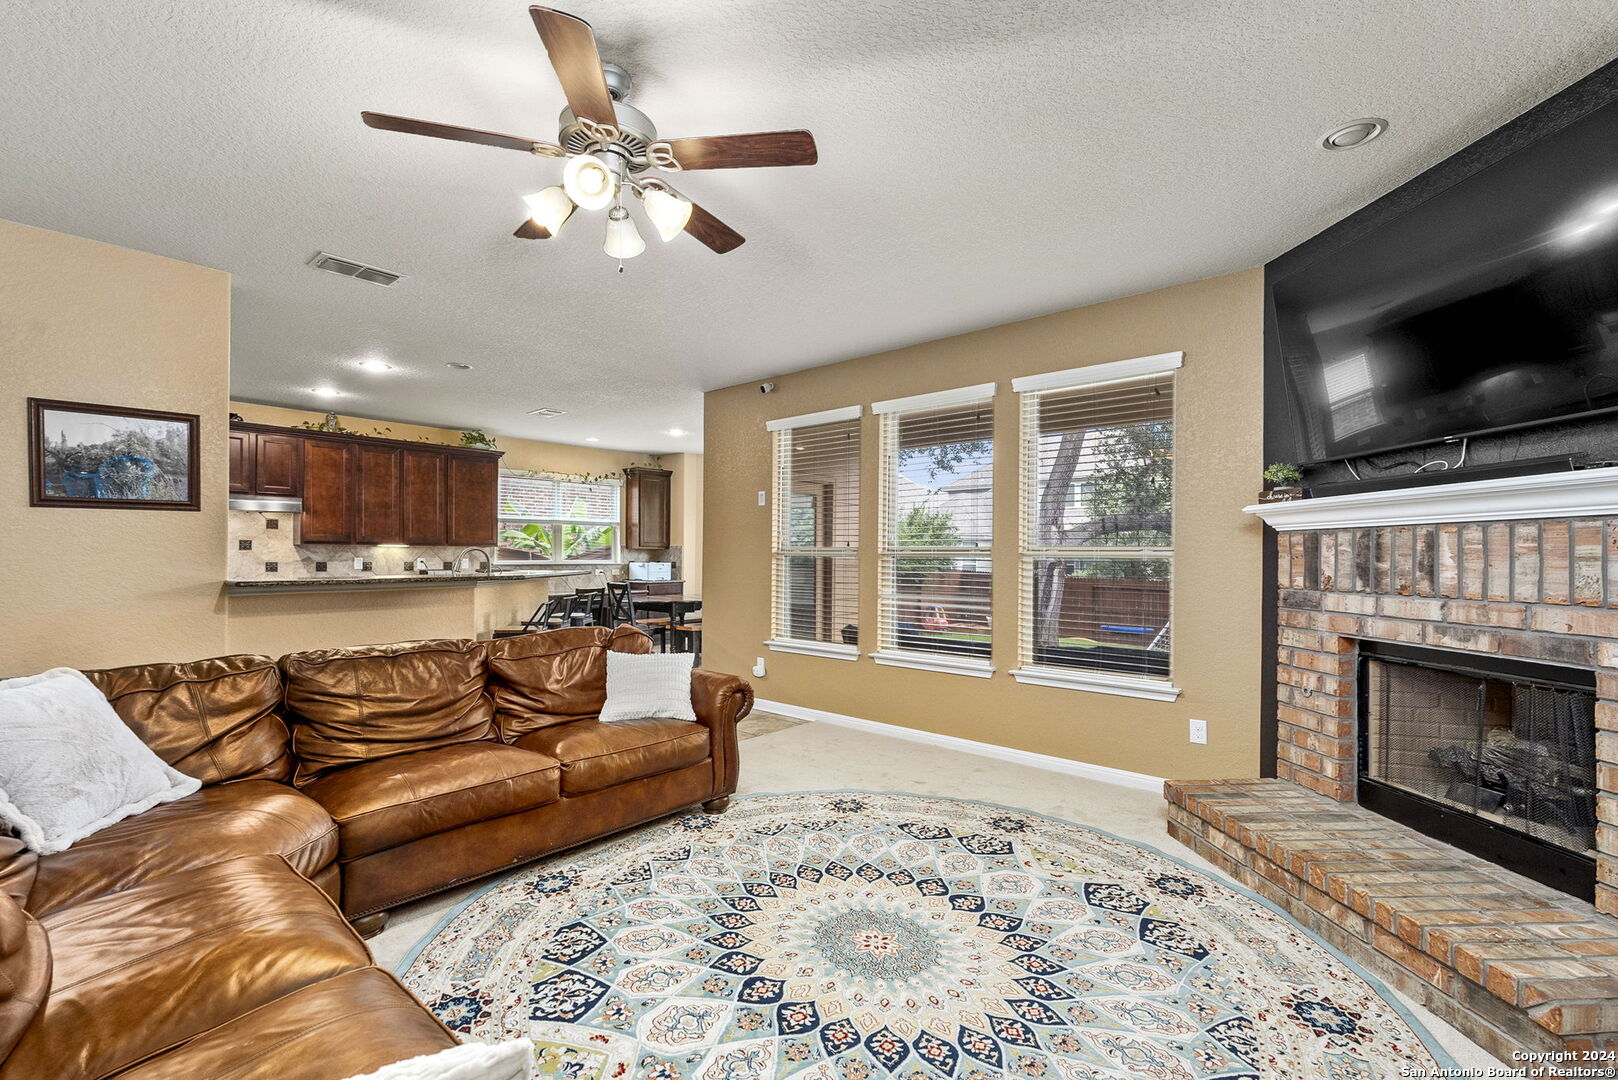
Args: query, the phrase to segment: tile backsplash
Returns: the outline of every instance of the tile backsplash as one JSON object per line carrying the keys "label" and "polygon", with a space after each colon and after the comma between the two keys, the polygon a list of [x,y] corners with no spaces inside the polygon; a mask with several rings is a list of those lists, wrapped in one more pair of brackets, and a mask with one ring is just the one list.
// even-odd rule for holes
{"label": "tile backsplash", "polygon": [[[294,542],[298,534],[296,515],[230,510],[227,578],[232,581],[309,577],[333,578],[387,576],[414,572],[416,558],[425,558],[434,570],[449,564],[463,549],[455,546],[392,546],[321,544],[303,546]],[[618,580],[626,576],[622,564],[602,568],[610,579]],[[364,571],[354,570],[354,559],[366,560],[370,567]],[[565,579],[565,592],[586,579]]]}

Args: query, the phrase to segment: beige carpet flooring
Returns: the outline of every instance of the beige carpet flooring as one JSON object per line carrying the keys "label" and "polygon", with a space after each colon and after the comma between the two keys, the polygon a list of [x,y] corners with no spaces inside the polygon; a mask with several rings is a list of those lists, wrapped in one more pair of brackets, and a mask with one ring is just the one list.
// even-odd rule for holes
{"label": "beige carpet flooring", "polygon": [[[738,731],[743,740],[739,794],[811,790],[856,789],[953,796],[1013,806],[1091,826],[1160,849],[1224,880],[1225,875],[1167,837],[1163,802],[1160,795],[818,723],[805,723],[757,712],[744,721]],[[368,943],[380,964],[392,968],[453,908],[487,883],[479,883],[396,909],[386,930]],[[1501,1067],[1500,1062],[1411,999],[1397,995],[1463,1067]]]}

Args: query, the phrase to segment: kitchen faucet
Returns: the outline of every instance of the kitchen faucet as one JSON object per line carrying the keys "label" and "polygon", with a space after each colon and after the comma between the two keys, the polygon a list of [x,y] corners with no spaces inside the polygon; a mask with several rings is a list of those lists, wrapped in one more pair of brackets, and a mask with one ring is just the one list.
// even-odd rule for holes
{"label": "kitchen faucet", "polygon": [[458,569],[461,567],[462,561],[466,559],[469,554],[476,553],[482,556],[484,573],[492,572],[492,559],[486,549],[479,547],[469,547],[462,550],[456,557],[453,565]]}

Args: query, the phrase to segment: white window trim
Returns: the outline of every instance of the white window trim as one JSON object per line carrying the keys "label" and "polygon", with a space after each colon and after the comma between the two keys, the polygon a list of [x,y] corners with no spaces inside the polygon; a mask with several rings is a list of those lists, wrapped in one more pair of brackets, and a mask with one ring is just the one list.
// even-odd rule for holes
{"label": "white window trim", "polygon": [[[772,435],[770,512],[772,517],[770,551],[772,574],[770,601],[770,617],[773,634],[782,629],[774,624],[777,595],[780,584],[774,577],[776,561],[784,555],[852,560],[856,568],[856,590],[862,588],[857,576],[863,547],[845,548],[796,547],[782,544],[783,515],[788,504],[778,486],[780,471],[780,440],[773,437],[775,433],[818,425],[860,420],[864,406],[854,405],[768,421],[765,428]],[[771,651],[856,662],[860,656],[859,647],[814,639],[772,638],[762,643]],[[855,460],[856,477],[863,466],[864,445],[861,433],[861,448]],[[862,507],[856,502],[855,514],[862,513]]]}
{"label": "white window trim", "polygon": [[955,657],[948,654],[937,654],[895,650],[880,650],[870,654],[873,660],[880,665],[915,669],[982,678],[990,678],[996,670],[991,661],[965,657]]}
{"label": "white window trim", "polygon": [[[569,519],[536,517],[520,514],[496,515],[497,528],[508,521],[542,525],[554,528],[560,526],[609,526],[613,528],[612,558],[605,560],[582,560],[561,558],[543,559],[493,559],[494,565],[540,568],[583,566],[605,568],[626,565],[624,556],[622,503],[620,494],[617,503],[620,511],[616,517]],[[499,477],[511,476],[526,479],[541,479],[559,483],[576,482],[563,475],[536,474],[514,469],[500,469]],[[622,489],[622,482],[615,478],[605,478],[588,482],[590,485]],[[500,548],[498,535],[494,547],[497,554]]]}
{"label": "white window trim", "polygon": [[957,405],[974,404],[993,399],[998,384],[991,382],[972,386],[875,402],[870,406],[873,414],[880,414],[918,411]]}
{"label": "white window trim", "polygon": [[845,407],[767,421],[766,430],[771,432],[857,419],[862,415],[862,405]]}
{"label": "white window trim", "polygon": [[1159,701],[1174,701],[1183,692],[1169,681],[1138,677],[1120,676],[1070,669],[1028,666],[1012,670],[1010,674],[1019,683]]}
{"label": "white window trim", "polygon": [[[1115,675],[1090,670],[1037,665],[1027,659],[1009,673],[1018,683],[1160,701],[1175,701],[1182,692],[1169,678]],[[1184,351],[1178,351],[1012,379],[1014,393],[1035,393],[1067,390],[1131,381],[1183,368]],[[1019,421],[1022,464],[1019,480],[1019,578],[1025,577],[1028,562],[1038,556],[1027,544],[1028,518],[1026,500],[1036,484],[1038,457],[1024,417]],[[1018,647],[1020,655],[1027,648],[1023,635],[1024,608],[1033,601],[1025,583],[1018,590]],[[1178,479],[1178,431],[1176,427],[1175,475]],[[1171,612],[1178,579],[1171,580]],[[1173,560],[1176,548],[1168,548],[1168,557]]]}
{"label": "white window trim", "polygon": [[1027,376],[1012,379],[1012,391],[1019,393],[1034,391],[1064,390],[1138,378],[1174,370],[1183,367],[1184,351],[1178,351]]}
{"label": "white window trim", "polygon": [[805,655],[849,661],[857,661],[861,655],[857,646],[812,640],[782,639],[770,639],[762,643],[770,651]]}

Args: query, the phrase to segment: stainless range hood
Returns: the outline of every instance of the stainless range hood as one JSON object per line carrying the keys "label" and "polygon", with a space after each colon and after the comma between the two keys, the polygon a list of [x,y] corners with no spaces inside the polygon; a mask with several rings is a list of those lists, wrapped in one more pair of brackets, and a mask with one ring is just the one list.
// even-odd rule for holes
{"label": "stainless range hood", "polygon": [[229,497],[228,505],[230,509],[262,512],[267,513],[302,513],[303,503],[300,497],[234,494]]}

